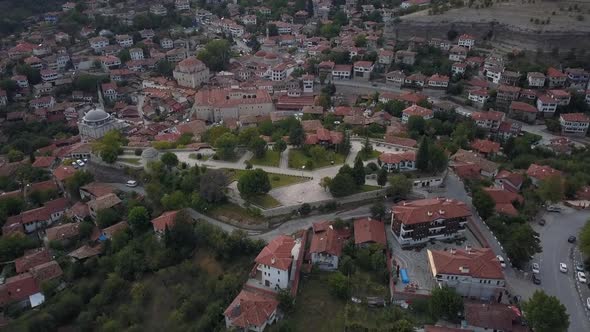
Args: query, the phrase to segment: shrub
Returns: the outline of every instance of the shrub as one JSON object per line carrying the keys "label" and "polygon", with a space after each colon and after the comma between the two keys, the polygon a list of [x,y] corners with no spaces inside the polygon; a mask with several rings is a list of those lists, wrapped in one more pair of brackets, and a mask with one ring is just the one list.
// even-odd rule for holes
{"label": "shrub", "polygon": [[134,154],[137,156],[141,156],[141,155],[143,151],[141,150],[143,149],[137,148],[134,150]]}

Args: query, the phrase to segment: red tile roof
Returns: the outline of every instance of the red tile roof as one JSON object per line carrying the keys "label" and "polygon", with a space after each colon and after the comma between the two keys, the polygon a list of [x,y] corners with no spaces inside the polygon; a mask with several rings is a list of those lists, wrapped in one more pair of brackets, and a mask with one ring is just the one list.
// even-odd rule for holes
{"label": "red tile roof", "polygon": [[26,299],[30,296],[39,292],[40,292],[39,286],[35,279],[31,273],[26,272],[26,273],[21,274],[8,278],[3,285],[0,285],[0,305],[3,306],[8,303],[16,301],[21,301]]}
{"label": "red tile roof", "polygon": [[52,156],[38,156],[35,158],[35,162],[31,165],[34,167],[39,168],[48,168],[52,165],[56,158]]}
{"label": "red tile roof", "polygon": [[424,328],[424,332],[473,332],[473,330],[469,329],[457,328],[447,327],[441,326],[425,325]]}
{"label": "red tile roof", "polygon": [[499,152],[500,150],[500,144],[489,140],[485,140],[477,139],[472,142],[471,147],[477,151],[484,154],[495,153]]}
{"label": "red tile roof", "polygon": [[413,105],[401,111],[409,116],[432,117],[433,113],[434,112],[430,109],[425,108],[417,105]]}
{"label": "red tile roof", "polygon": [[178,212],[178,210],[174,211],[169,211],[164,213],[158,217],[153,219],[151,222],[155,231],[161,232],[165,231],[166,228],[170,228],[173,224],[175,219]]}
{"label": "red tile roof", "polygon": [[444,251],[442,250],[427,250],[428,254],[429,260],[433,274],[461,275],[484,279],[504,279],[504,276],[501,265],[493,251],[489,248],[483,248],[479,249],[473,248],[468,250],[461,249]]}
{"label": "red tile roof", "polygon": [[311,244],[309,249],[309,253],[327,253],[331,255],[337,256],[341,256],[342,249],[344,242],[350,235],[348,230],[340,230],[334,229],[330,222],[327,228],[323,227],[327,224],[323,221],[321,227],[314,227],[314,233],[312,237]]}
{"label": "red tile roof", "polygon": [[559,116],[565,121],[570,122],[581,122],[586,123],[590,122],[590,118],[586,115],[583,113],[563,113]]}
{"label": "red tile roof", "polygon": [[355,244],[372,243],[377,243],[382,245],[385,247],[387,246],[386,239],[385,227],[383,222],[369,218],[364,218],[355,220],[354,225],[354,230]]}
{"label": "red tile roof", "polygon": [[34,267],[29,272],[34,276],[39,285],[46,281],[60,277],[63,273],[63,272],[57,261],[53,260],[52,261],[38,265]]}
{"label": "red tile roof", "polygon": [[463,218],[471,216],[471,212],[468,206],[463,202],[454,199],[444,198],[432,198],[428,199],[424,199],[411,201],[405,201],[393,206],[392,211],[395,218],[396,218],[406,225],[430,222],[440,219]]}
{"label": "red tile roof", "polygon": [[285,235],[281,235],[276,237],[264,247],[255,260],[257,264],[262,264],[282,270],[288,270],[292,263],[293,259],[291,251],[295,245],[295,241],[290,237]]}
{"label": "red tile roof", "polygon": [[28,192],[31,193],[37,191],[41,191],[58,190],[57,186],[53,180],[49,180],[41,182],[33,183],[29,186]]}
{"label": "red tile roof", "polygon": [[524,181],[524,179],[523,175],[505,170],[501,170],[496,176],[495,179],[499,179],[501,180],[510,182],[514,187],[518,187],[521,186]]}
{"label": "red tile roof", "polygon": [[533,113],[537,113],[537,108],[534,106],[527,103],[516,101],[512,101],[510,105],[510,109],[513,110],[522,112]]}
{"label": "red tile roof", "polygon": [[562,176],[562,172],[558,170],[556,170],[549,166],[545,165],[543,165],[531,164],[527,170],[526,174],[530,177],[535,178],[539,180],[543,180],[548,178],[552,176]]}
{"label": "red tile roof", "polygon": [[493,111],[485,111],[483,112],[473,112],[472,115],[472,119],[476,121],[481,120],[501,121],[503,118],[505,114],[503,112]]}
{"label": "red tile roof", "polygon": [[528,328],[514,321],[520,319],[521,314],[518,308],[502,304],[494,303],[490,304],[475,302],[474,303],[468,302],[464,304],[465,320],[467,325],[477,327],[488,330],[508,331],[512,331],[516,332],[521,331],[528,331]]}
{"label": "red tile roof", "polygon": [[264,325],[271,315],[276,312],[279,302],[272,295],[261,292],[255,292],[251,290],[243,289],[236,297],[224,312],[224,315],[231,321],[231,325],[245,329],[249,329],[254,326],[257,327]]}
{"label": "red tile roof", "polygon": [[415,161],[416,159],[416,155],[415,151],[404,151],[406,152],[398,153],[383,153],[379,156],[379,160],[386,164],[395,164],[399,163],[403,161]]}
{"label": "red tile roof", "polygon": [[556,69],[552,67],[549,67],[547,70],[547,76],[558,78],[563,78],[567,77],[567,75],[559,70]]}
{"label": "red tile roof", "polygon": [[59,241],[69,239],[75,237],[79,235],[79,223],[69,223],[65,224],[46,229],[46,236],[48,241]]}
{"label": "red tile roof", "polygon": [[62,182],[73,176],[76,171],[76,169],[71,166],[58,166],[53,172],[54,177],[58,180]]}
{"label": "red tile roof", "polygon": [[523,203],[524,199],[521,195],[505,189],[497,187],[490,187],[483,189],[492,199],[495,203],[495,208],[497,212],[501,214],[505,214],[511,216],[518,216],[518,210],[514,207],[513,202]]}
{"label": "red tile roof", "polygon": [[44,248],[40,248],[25,254],[24,256],[20,257],[15,260],[15,270],[17,274],[23,273],[29,271],[29,269],[38,265],[51,261],[51,257],[49,251]]}

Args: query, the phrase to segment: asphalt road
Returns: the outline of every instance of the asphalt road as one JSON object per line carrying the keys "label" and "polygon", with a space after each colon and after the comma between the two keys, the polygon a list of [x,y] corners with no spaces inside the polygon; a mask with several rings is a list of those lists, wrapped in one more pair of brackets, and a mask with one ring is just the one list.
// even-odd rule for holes
{"label": "asphalt road", "polygon": [[[586,211],[578,211],[567,208],[562,213],[548,213],[543,216],[547,222],[545,226],[535,226],[535,230],[540,234],[543,252],[535,256],[535,261],[539,262],[542,284],[539,288],[549,294],[557,297],[565,305],[570,316],[570,326],[569,331],[573,332],[584,331],[590,331],[590,316],[585,304],[586,298],[590,296],[590,290],[587,284],[580,284],[575,277],[575,266],[579,261],[579,255],[576,255],[576,262],[574,262],[572,253],[576,245],[567,242],[567,238],[571,235],[577,236],[580,230],[590,217],[590,213]],[[565,262],[568,266],[568,273],[559,272],[559,262]]]}

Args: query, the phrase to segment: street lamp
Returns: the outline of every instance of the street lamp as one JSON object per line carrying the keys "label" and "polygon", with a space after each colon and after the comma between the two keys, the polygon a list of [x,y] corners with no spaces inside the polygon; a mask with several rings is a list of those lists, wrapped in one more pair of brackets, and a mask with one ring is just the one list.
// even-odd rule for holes
{"label": "street lamp", "polygon": [[302,171],[301,176],[303,177],[304,176],[303,173],[305,169],[305,165],[302,166]]}

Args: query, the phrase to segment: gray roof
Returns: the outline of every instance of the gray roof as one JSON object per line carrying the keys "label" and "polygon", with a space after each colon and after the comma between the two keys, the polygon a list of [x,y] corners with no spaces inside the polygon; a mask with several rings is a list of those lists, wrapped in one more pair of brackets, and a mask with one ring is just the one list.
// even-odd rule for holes
{"label": "gray roof", "polygon": [[91,110],[84,115],[84,120],[87,121],[100,121],[108,119],[110,115],[106,112],[103,110],[98,108],[96,109]]}

